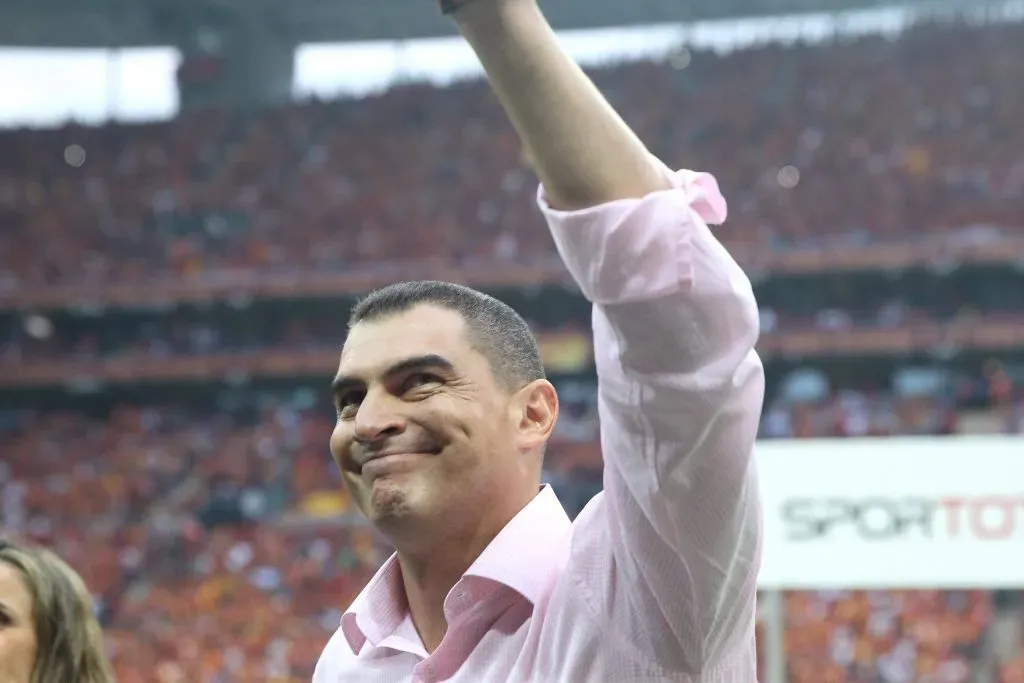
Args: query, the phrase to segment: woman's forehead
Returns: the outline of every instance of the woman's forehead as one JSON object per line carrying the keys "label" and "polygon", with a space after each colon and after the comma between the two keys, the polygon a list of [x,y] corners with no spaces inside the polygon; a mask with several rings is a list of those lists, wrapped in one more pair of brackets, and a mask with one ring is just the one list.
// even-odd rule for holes
{"label": "woman's forehead", "polygon": [[6,562],[0,561],[0,604],[20,615],[30,614],[32,610],[32,598],[27,583],[20,571]]}

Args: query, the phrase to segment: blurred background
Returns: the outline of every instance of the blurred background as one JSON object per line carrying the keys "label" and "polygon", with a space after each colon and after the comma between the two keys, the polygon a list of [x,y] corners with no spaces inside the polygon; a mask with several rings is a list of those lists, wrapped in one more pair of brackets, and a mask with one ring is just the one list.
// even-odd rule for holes
{"label": "blurred background", "polygon": [[[0,519],[4,531],[52,546],[81,571],[94,592],[121,683],[305,682],[346,606],[389,552],[350,508],[326,447],[333,422],[329,393],[349,307],[362,292],[398,279],[435,278],[469,283],[505,299],[533,324],[565,406],[545,474],[573,514],[601,487],[588,307],[566,275],[535,206],[536,178],[469,53],[428,0],[174,0],[4,0],[0,7]],[[1024,461],[1024,25],[1021,2],[889,3],[878,0],[544,0],[543,5],[572,52],[652,149],[670,165],[714,172],[731,204],[730,221],[716,232],[756,283],[769,388],[762,425],[762,467],[788,496],[771,454],[791,452],[804,439],[873,438],[922,486],[930,480],[929,452],[956,443],[943,465],[979,496],[1011,475],[972,467],[973,455],[995,435]],[[764,591],[759,629],[763,683],[1024,683],[1024,506],[1017,506],[990,580],[942,582],[922,563],[918,578],[837,585],[799,563]],[[843,562],[854,567],[881,546],[849,540]],[[818,440],[798,456],[821,469],[832,442]],[[873,456],[869,480],[902,482]],[[835,472],[857,473],[856,448]],[[873,496],[872,488],[836,492],[832,495]]]}

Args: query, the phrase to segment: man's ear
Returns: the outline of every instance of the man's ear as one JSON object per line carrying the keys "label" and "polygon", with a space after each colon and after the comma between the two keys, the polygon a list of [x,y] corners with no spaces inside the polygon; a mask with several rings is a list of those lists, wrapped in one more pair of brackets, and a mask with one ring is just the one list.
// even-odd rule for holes
{"label": "man's ear", "polygon": [[556,390],[548,380],[538,379],[526,385],[514,395],[510,407],[517,437],[517,446],[520,451],[532,451],[543,448],[555,428],[559,411],[559,404]]}

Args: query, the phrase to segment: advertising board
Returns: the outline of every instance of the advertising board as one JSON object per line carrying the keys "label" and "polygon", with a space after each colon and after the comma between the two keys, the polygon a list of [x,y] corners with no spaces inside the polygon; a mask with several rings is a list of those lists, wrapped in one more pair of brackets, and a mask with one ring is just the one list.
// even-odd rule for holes
{"label": "advertising board", "polygon": [[760,581],[764,589],[837,588],[921,588],[994,587],[1024,588],[1024,437],[966,437],[765,441],[758,444],[757,460],[764,510],[765,546]]}

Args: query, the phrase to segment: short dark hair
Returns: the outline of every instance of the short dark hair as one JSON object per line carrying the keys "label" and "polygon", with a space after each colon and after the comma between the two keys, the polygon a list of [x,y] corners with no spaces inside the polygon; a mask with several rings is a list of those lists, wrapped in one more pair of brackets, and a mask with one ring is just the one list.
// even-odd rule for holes
{"label": "short dark hair", "polygon": [[513,308],[493,297],[477,290],[452,283],[436,281],[412,281],[393,284],[372,292],[355,305],[349,319],[349,329],[361,322],[369,322],[405,312],[419,305],[433,305],[459,313],[465,323],[471,345],[486,357],[497,380],[508,389],[517,389],[532,381],[546,377],[537,342],[527,323]]}

